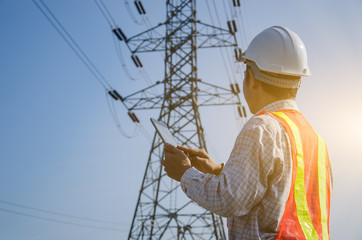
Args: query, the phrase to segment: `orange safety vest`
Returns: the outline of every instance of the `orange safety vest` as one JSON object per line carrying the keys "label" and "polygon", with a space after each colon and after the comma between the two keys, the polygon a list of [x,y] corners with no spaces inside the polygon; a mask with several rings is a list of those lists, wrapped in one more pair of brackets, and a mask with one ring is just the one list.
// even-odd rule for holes
{"label": "orange safety vest", "polygon": [[300,240],[305,239],[312,239],[329,240],[329,222],[331,185],[330,184],[329,158],[326,146],[323,140],[313,129],[300,112],[293,110],[281,110],[283,111],[271,112],[264,111],[257,115],[267,114],[279,121],[283,126],[289,137],[291,148],[293,164],[292,171],[292,184],[282,220],[279,226],[279,234],[277,239],[296,239]]}

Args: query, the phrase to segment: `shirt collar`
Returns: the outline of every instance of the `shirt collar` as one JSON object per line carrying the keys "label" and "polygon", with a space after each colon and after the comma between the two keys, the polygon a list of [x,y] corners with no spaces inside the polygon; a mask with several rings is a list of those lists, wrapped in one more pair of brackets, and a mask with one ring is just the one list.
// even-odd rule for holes
{"label": "shirt collar", "polygon": [[265,111],[273,112],[281,110],[295,110],[299,111],[298,107],[295,101],[296,100],[289,99],[285,99],[283,100],[279,100],[265,106],[254,115],[258,115],[260,112]]}

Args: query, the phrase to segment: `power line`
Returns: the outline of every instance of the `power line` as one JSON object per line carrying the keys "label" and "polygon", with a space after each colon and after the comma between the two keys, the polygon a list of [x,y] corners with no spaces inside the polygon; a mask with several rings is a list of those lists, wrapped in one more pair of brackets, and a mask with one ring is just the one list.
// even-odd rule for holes
{"label": "power line", "polygon": [[129,5],[129,1],[127,0],[123,0],[124,3],[126,7],[128,13],[131,18],[132,18],[133,22],[139,25],[143,24],[144,20],[143,18],[143,22],[139,22],[136,18],[131,9]]}
{"label": "power line", "polygon": [[[241,28],[240,32],[239,30],[240,39],[244,45],[244,47],[247,47],[247,43],[248,43],[246,35],[245,27],[243,17],[241,10],[242,9],[239,5],[239,7],[235,6],[232,5],[231,1],[228,1],[231,14],[232,18],[236,17],[237,22],[239,25],[239,29]],[[236,10],[237,9],[239,10]]]}
{"label": "power line", "polygon": [[240,8],[238,13],[240,13],[237,15],[240,15],[240,19],[243,32],[243,33],[245,40],[245,46],[246,48],[248,44],[248,40],[246,32],[246,27],[244,23],[245,21],[243,12],[242,8]]}
{"label": "power line", "polygon": [[232,17],[232,11],[231,13],[231,17],[229,17],[229,15],[227,11],[226,4],[225,6],[225,1],[222,1],[225,13],[225,15],[229,21],[229,18],[231,21]]}
{"label": "power line", "polygon": [[[234,82],[236,82],[236,79],[235,74],[232,68],[233,64],[231,61],[231,58],[229,53],[227,49],[225,49],[225,50],[227,57],[228,58],[226,58],[231,69],[232,77],[233,75]],[[218,23],[219,23],[219,27],[221,28],[222,27],[218,12],[218,8],[216,7],[215,0],[212,0],[216,15]],[[225,13],[227,14],[226,10],[225,3],[224,4]]]}
{"label": "power line", "polygon": [[117,55],[120,61],[122,68],[124,72],[130,80],[139,80],[142,74],[140,70],[138,71],[138,75],[136,77],[132,76],[130,72],[125,63],[125,62],[122,51],[121,46],[118,45],[116,37],[112,33],[112,38],[116,49]]}
{"label": "power line", "polygon": [[111,221],[101,220],[99,219],[89,218],[78,216],[66,214],[54,211],[51,211],[33,207],[23,205],[15,203],[10,202],[8,201],[0,200],[0,203],[17,207],[30,210],[41,212],[54,215],[70,218],[78,219],[83,220],[95,222],[111,224],[117,225],[121,225],[122,223]]}
{"label": "power line", "polygon": [[[118,26],[115,20],[107,7],[102,0],[94,0],[94,1],[109,25],[110,25],[111,29],[113,29],[112,24],[114,26]],[[131,75],[126,66],[124,62],[123,56],[120,48],[116,43],[115,45],[116,51],[121,62],[121,65],[125,72],[128,77],[132,80],[136,79],[135,78],[131,76]],[[149,87],[153,84],[144,67],[142,65],[140,68],[139,74],[141,74],[145,80]],[[147,17],[145,15],[146,23],[150,24],[150,22]],[[115,41],[115,38],[113,34],[113,41]],[[149,37],[153,37],[149,34],[148,33]],[[156,91],[155,94],[159,94]],[[157,33],[157,34],[161,35],[158,33]]]}
{"label": "power line", "polygon": [[[229,53],[227,49],[221,48],[219,48],[221,55],[222,60],[227,76],[230,86],[232,83],[229,72],[230,71],[233,78],[233,82],[235,83],[237,82],[236,79],[234,72],[233,68],[232,70],[232,65]],[[212,0],[216,16],[216,19],[220,28],[222,28],[221,22],[220,19],[216,5],[214,0]],[[215,25],[211,10],[211,8],[209,4],[209,1],[206,1],[207,9],[209,13],[212,24]],[[234,108],[234,116],[237,120],[238,118],[238,114],[236,109]],[[226,58],[228,61],[229,65],[227,63],[226,65],[225,55],[224,57],[223,49],[225,50],[227,56]],[[240,118],[242,122],[244,122],[243,118]],[[226,8],[225,11],[226,13]],[[230,68],[228,67],[229,66],[230,66]]]}
{"label": "power line", "polygon": [[122,135],[127,138],[132,138],[136,137],[136,136],[138,132],[136,131],[140,129],[139,128],[137,125],[133,135],[130,135],[126,133],[122,126],[120,122],[114,106],[114,102],[112,101],[111,103],[109,100],[109,94],[106,93],[106,95],[107,105],[110,112],[113,120],[117,128]]}
{"label": "power line", "polygon": [[[145,81],[148,86],[152,86],[153,84],[153,83],[150,77],[144,67],[139,68],[138,75],[137,77],[133,77],[130,72],[125,63],[125,62],[121,48],[121,46],[117,44],[117,40],[115,36],[113,34],[113,41],[116,49],[117,55],[120,61],[122,68],[124,72],[130,80],[138,80],[142,77]],[[156,90],[152,90],[155,95],[159,95],[158,91]]]}
{"label": "power line", "polygon": [[25,216],[28,217],[36,219],[40,219],[45,221],[54,222],[70,225],[74,226],[90,228],[91,229],[98,229],[112,231],[122,232],[122,230],[120,229],[104,227],[96,226],[71,222],[61,220],[45,217],[29,214],[17,211],[10,210],[8,209],[0,208],[0,211],[11,213],[17,215]]}
{"label": "power line", "polygon": [[[110,19],[109,19],[107,15],[100,5],[97,0],[95,0],[93,1],[97,4],[96,5],[104,17],[110,27],[112,28],[112,24]],[[113,22],[114,20],[112,16],[111,19],[113,19]],[[114,25],[116,25],[115,23]]]}
{"label": "power line", "polygon": [[[227,78],[229,82],[230,85],[231,83],[231,79],[229,71],[229,68],[227,66],[222,48],[219,48],[219,49],[222,59],[224,66],[227,76]],[[212,24],[215,25],[211,11],[210,4],[209,6],[209,1],[206,1],[207,8],[209,13]],[[219,19],[218,23],[219,21],[219,26],[221,25]],[[231,71],[232,73],[232,70]]]}
{"label": "power line", "polygon": [[61,36],[66,42],[73,51],[79,58],[102,86],[102,87],[106,89],[111,88],[111,86],[104,76],[101,73],[85,53],[76,42],[65,28],[48,7],[42,0],[38,0],[43,6],[43,9],[36,1],[36,0],[33,0],[33,2],[55,29]]}
{"label": "power line", "polygon": [[[42,0],[37,0],[42,4],[43,8],[34,0],[33,1],[34,3],[41,12],[65,41],[68,45],[79,58],[88,69],[98,81],[106,91],[108,94],[109,89],[113,89],[110,84],[103,75],[94,64],[80,47],[70,34],[56,17],[52,11],[49,8]],[[149,140],[149,136],[145,132],[145,130],[141,129],[146,138]],[[115,21],[112,16],[110,20],[106,20],[110,23],[110,21]],[[106,13],[102,11],[102,12],[106,19]],[[150,82],[150,79],[145,78]],[[104,8],[106,6],[103,4]],[[106,11],[110,14],[108,10]],[[123,105],[127,108],[128,110],[127,106]],[[143,128],[141,124],[139,125]],[[145,73],[142,74],[145,75]]]}
{"label": "power line", "polygon": [[102,0],[99,0],[99,1],[107,13],[114,25],[117,25],[115,20],[110,12]]}

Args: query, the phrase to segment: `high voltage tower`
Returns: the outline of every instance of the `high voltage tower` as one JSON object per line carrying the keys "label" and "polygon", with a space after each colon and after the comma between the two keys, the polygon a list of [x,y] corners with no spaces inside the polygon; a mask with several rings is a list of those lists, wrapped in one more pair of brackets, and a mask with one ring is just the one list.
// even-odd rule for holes
{"label": "high voltage tower", "polygon": [[[231,84],[231,89],[226,88],[207,83],[199,79],[197,75],[197,49],[208,48],[233,47],[237,58],[241,56],[241,51],[238,47],[235,35],[236,29],[235,21],[227,21],[228,30],[200,22],[196,16],[196,0],[166,0],[166,21],[128,39],[124,33],[119,27],[112,30],[119,40],[124,41],[132,53],[131,58],[137,67],[144,67],[137,54],[147,52],[164,52],[165,75],[164,80],[125,97],[116,96],[116,91],[110,94],[113,98],[121,100],[128,110],[128,114],[135,123],[140,122],[135,113],[136,110],[159,109],[158,119],[166,123],[179,144],[191,147],[207,149],[200,115],[199,108],[205,106],[235,105],[239,112],[240,116],[245,117],[245,110],[241,103],[239,96],[240,90],[238,84]],[[222,218],[207,210],[203,209],[186,197],[182,191],[179,183],[170,179],[162,170],[163,142],[155,132],[153,139],[129,234],[127,239],[226,239]],[[144,14],[145,10],[140,0],[134,2],[140,14]],[[163,86],[163,94],[156,94],[153,90],[161,85]],[[159,36],[156,31],[162,28],[166,29],[165,36]],[[234,0],[234,4],[240,5],[239,1]]]}

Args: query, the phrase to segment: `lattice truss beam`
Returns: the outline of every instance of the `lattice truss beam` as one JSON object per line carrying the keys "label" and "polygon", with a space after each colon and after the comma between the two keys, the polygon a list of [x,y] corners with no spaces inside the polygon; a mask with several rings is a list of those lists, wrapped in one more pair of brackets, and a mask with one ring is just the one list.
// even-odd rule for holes
{"label": "lattice truss beam", "polygon": [[[197,48],[201,49],[202,48],[227,47],[236,47],[235,40],[235,36],[233,35],[227,30],[204,23],[200,21],[196,21],[198,30],[194,33],[198,39],[198,43]],[[166,21],[148,30],[134,36],[126,40],[129,46],[132,53],[136,53],[153,52],[159,51],[163,52],[165,49],[165,38],[156,33],[159,31],[163,31],[168,22]],[[186,37],[177,36],[171,38],[175,40],[184,41]]]}
{"label": "lattice truss beam", "polygon": [[[172,99],[175,101],[174,106],[178,106],[182,107],[189,106],[190,102],[186,100],[192,98],[195,96],[191,91],[191,87],[187,90],[183,88],[184,93],[185,94],[181,96],[177,91],[175,94],[168,93],[168,95],[162,94],[157,95],[152,89],[160,88],[160,84],[165,84],[165,80],[146,88],[129,95],[124,98],[124,102],[125,102],[129,110],[161,109],[164,100]],[[240,106],[241,104],[239,93],[226,88],[217,86],[209,83],[203,82],[199,79],[197,79],[198,83],[198,88],[193,90],[198,92],[197,96],[198,102],[198,107],[209,106],[216,106],[235,105]],[[195,81],[194,79],[190,79],[187,81]]]}

